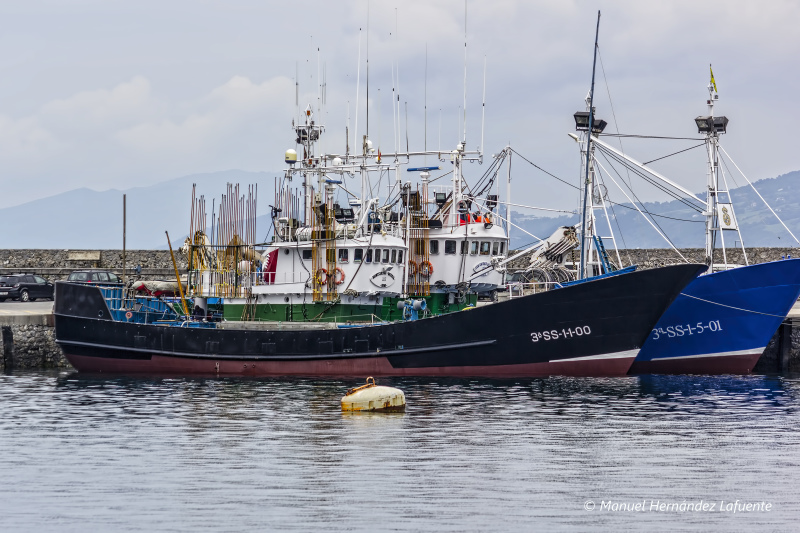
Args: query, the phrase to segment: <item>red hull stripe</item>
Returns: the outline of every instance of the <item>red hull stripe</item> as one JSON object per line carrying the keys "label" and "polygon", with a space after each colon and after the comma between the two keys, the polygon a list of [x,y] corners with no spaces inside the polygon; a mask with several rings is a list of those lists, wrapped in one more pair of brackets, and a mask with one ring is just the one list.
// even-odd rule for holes
{"label": "red hull stripe", "polygon": [[554,375],[579,376],[625,376],[636,356],[603,358],[584,360],[518,364],[514,365],[410,368],[393,368],[386,357],[343,359],[321,359],[309,361],[264,361],[193,359],[154,355],[148,360],[121,359],[74,355],[67,353],[66,357],[78,371],[90,373],[212,375],[239,376],[338,376],[355,377],[380,376],[488,377],[528,377]]}
{"label": "red hull stripe", "polygon": [[714,375],[725,374],[750,374],[763,353],[763,349],[748,353],[722,354],[711,354],[699,356],[672,358],[665,358],[648,361],[635,361],[630,369],[629,374],[710,374]]}

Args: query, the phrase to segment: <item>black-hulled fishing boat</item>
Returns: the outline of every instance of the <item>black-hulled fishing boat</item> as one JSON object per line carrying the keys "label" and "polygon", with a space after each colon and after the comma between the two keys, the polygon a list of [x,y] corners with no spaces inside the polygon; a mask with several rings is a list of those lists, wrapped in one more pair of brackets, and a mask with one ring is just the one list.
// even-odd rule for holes
{"label": "black-hulled fishing boat", "polygon": [[169,302],[141,296],[128,308],[122,286],[102,286],[60,282],[56,284],[55,313],[56,340],[73,366],[81,372],[96,372],[201,375],[239,375],[455,376],[512,377],[545,375],[600,376],[625,375],[659,317],[686,285],[706,268],[692,263],[610,276],[468,310],[418,319],[376,324],[287,323],[194,321],[171,315]]}

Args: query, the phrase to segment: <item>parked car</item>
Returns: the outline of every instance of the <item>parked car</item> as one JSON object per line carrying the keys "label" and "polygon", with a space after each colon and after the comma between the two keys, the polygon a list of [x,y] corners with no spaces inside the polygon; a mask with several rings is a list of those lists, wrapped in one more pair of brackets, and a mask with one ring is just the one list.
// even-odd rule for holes
{"label": "parked car", "polygon": [[15,275],[0,276],[0,302],[10,299],[19,300],[23,302],[34,301],[39,298],[53,298],[54,287],[52,283],[39,276],[28,274],[13,274]]}
{"label": "parked car", "polygon": [[97,283],[121,283],[122,281],[116,274],[108,270],[92,269],[85,269],[72,272],[67,279],[68,282]]}

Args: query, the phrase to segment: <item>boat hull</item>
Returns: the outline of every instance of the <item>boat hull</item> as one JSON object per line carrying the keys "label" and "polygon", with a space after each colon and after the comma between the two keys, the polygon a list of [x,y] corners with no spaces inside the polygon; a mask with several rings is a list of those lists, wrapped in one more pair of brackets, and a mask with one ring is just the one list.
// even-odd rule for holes
{"label": "boat hull", "polygon": [[800,295],[800,259],[793,259],[752,265],[701,276],[690,283],[661,317],[645,343],[629,371],[633,374],[746,374],[751,373],[766,346]]}
{"label": "boat hull", "polygon": [[275,324],[258,327],[193,328],[114,321],[99,288],[58,283],[55,309],[56,339],[75,368],[83,372],[276,376],[283,375],[334,376],[442,376],[513,377],[552,375],[591,376],[625,375],[656,321],[677,295],[704,267],[700,265],[678,265],[602,279],[473,309],[412,321],[365,326],[305,328]]}
{"label": "boat hull", "polygon": [[146,360],[138,360],[121,357],[98,357],[90,355],[77,355],[81,350],[72,349],[65,355],[78,372],[91,373],[176,375],[259,376],[326,376],[330,377],[377,376],[473,377],[490,377],[497,378],[545,376],[552,375],[613,377],[625,375],[636,356],[636,351],[620,354],[603,354],[594,361],[574,361],[500,365],[447,366],[435,367],[394,367],[388,357],[374,356],[350,359],[317,359],[309,361],[227,360],[213,360],[156,355]]}

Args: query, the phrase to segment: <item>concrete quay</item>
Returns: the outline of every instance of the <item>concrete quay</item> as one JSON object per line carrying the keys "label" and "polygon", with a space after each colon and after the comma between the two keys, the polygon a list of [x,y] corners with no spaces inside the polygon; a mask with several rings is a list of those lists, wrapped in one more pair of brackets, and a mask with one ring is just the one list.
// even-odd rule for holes
{"label": "concrete quay", "polygon": [[0,370],[23,369],[46,369],[71,368],[59,346],[55,343],[54,332],[53,301],[23,303],[8,301],[0,304]]}

